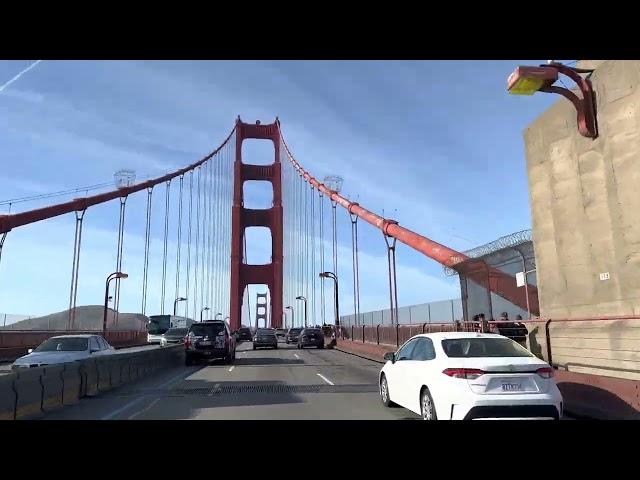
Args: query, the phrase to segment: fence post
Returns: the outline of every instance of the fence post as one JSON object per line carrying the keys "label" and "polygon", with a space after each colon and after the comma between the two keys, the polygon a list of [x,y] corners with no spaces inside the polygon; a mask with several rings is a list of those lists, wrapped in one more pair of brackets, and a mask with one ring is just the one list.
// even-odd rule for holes
{"label": "fence post", "polygon": [[362,325],[362,342],[365,343],[365,325]]}
{"label": "fence post", "polygon": [[377,325],[376,326],[376,337],[377,345],[379,345],[380,344],[379,339],[379,330],[380,324],[379,324]]}
{"label": "fence post", "polygon": [[549,325],[552,321],[550,318],[545,324],[545,332],[547,347],[547,354],[548,358],[547,360],[549,364],[553,367],[552,360],[552,353],[550,337]]}
{"label": "fence post", "polygon": [[396,347],[399,348],[399,324],[396,323],[395,327],[396,335]]}
{"label": "fence post", "polygon": [[422,326],[422,334],[426,333],[425,332],[425,329],[426,323],[423,323]]}
{"label": "fence post", "polygon": [[351,341],[354,341],[354,327],[355,326],[351,325]]}

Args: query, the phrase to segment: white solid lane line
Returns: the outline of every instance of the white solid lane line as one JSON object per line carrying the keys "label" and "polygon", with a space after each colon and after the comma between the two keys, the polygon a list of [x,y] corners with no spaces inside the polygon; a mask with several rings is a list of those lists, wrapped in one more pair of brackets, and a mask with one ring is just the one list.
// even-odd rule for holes
{"label": "white solid lane line", "polygon": [[297,353],[294,353],[294,356],[299,359],[300,358]]}
{"label": "white solid lane line", "polygon": [[321,378],[327,383],[330,385],[334,385],[335,384],[321,374],[319,373],[316,374]]}
{"label": "white solid lane line", "polygon": [[228,370],[230,372],[232,372],[234,370],[235,366],[231,366]]}
{"label": "white solid lane line", "polygon": [[128,420],[132,420],[133,419],[139,415],[151,409],[160,399],[161,398],[156,398],[151,404],[145,408],[135,413],[128,417]]}

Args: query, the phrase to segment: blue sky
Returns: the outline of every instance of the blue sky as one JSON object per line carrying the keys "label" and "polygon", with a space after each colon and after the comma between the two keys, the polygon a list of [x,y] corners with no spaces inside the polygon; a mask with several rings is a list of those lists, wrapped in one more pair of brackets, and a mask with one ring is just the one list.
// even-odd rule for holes
{"label": "blue sky", "polygon": [[[296,158],[319,179],[330,173],[344,177],[343,192],[374,212],[398,219],[401,225],[462,251],[531,225],[522,131],[530,122],[556,100],[553,96],[513,97],[506,93],[506,78],[518,64],[541,64],[544,60],[514,61],[149,61],[43,61],[0,93],[1,200],[111,181],[115,170],[133,168],[139,177],[156,176],[191,163],[219,145],[229,132],[237,115],[247,122],[258,119],[267,124],[279,115],[285,137]],[[73,236],[73,216],[66,216],[42,224],[20,228],[8,234],[0,266],[0,313],[43,314],[67,308]],[[115,263],[117,201],[87,213],[78,304],[101,304],[104,279]],[[457,278],[446,278],[438,264],[400,246],[398,252],[399,305],[458,297]],[[361,226],[361,311],[388,307],[386,252],[381,233],[365,225]],[[122,310],[139,311],[138,266],[142,264],[144,228],[144,195],[130,199],[124,265],[134,273],[122,295]],[[342,212],[339,222],[341,301],[344,313],[352,313],[350,233],[348,217]],[[7,81],[34,61],[1,61],[0,84]],[[244,149],[245,160],[269,158],[268,147],[251,144]],[[249,241],[249,259],[267,255],[259,234]],[[161,253],[162,219],[157,218],[152,243]],[[264,191],[247,187],[248,202],[263,200]],[[13,212],[40,206],[50,201],[12,205]],[[155,287],[150,294],[150,303],[160,301]],[[151,285],[158,282],[159,272],[151,270]]]}

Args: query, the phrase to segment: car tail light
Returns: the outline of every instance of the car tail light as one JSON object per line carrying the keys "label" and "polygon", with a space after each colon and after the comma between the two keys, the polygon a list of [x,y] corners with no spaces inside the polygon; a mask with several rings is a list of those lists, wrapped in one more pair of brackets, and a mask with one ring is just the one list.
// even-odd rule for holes
{"label": "car tail light", "polygon": [[485,372],[481,370],[477,369],[457,368],[448,368],[443,371],[444,374],[451,377],[472,380],[482,376]]}
{"label": "car tail light", "polygon": [[552,378],[554,376],[554,372],[553,368],[549,367],[544,367],[537,370],[536,373],[543,378],[548,379]]}
{"label": "car tail light", "polygon": [[189,348],[189,347],[191,343],[189,335],[185,336],[184,341],[185,348]]}

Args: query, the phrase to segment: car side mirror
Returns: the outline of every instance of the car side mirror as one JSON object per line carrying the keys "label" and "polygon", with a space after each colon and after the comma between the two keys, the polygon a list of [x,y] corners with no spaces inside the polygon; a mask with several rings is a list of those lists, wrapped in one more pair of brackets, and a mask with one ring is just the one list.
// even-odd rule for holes
{"label": "car side mirror", "polygon": [[384,354],[384,360],[390,361],[393,363],[395,363],[395,353],[393,352],[388,352]]}
{"label": "car side mirror", "polygon": [[32,353],[34,350],[33,348],[29,348],[27,351],[28,354]]}

